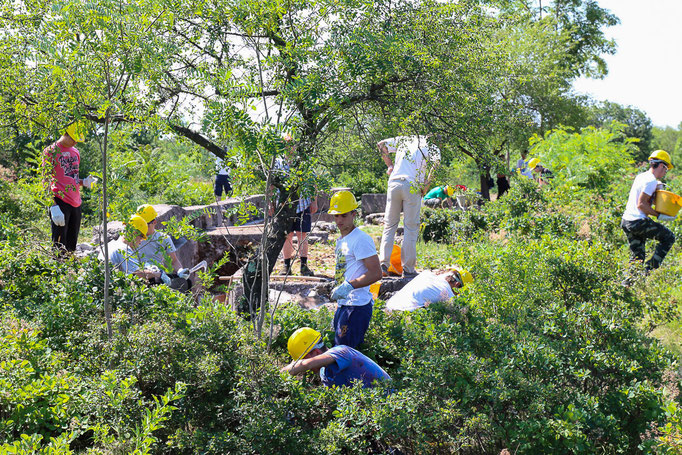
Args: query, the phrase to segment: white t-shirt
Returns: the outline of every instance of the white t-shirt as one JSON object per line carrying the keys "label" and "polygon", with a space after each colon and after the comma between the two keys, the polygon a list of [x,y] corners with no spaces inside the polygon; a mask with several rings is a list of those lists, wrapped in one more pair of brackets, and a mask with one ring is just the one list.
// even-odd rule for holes
{"label": "white t-shirt", "polygon": [[650,170],[637,175],[632,185],[625,210],[622,217],[625,221],[632,221],[640,219],[645,219],[649,216],[637,208],[637,203],[642,192],[650,196],[652,196],[656,190],[658,183],[657,179]]}
{"label": "white t-shirt", "polygon": [[229,177],[229,168],[225,165],[225,161],[223,159],[216,156],[215,162],[216,166],[216,173],[219,175],[228,175]]}
{"label": "white t-shirt", "polygon": [[[373,240],[369,235],[358,228],[354,228],[348,235],[337,239],[335,251],[336,257],[336,266],[335,277],[338,284],[342,284],[344,280],[350,281],[364,274],[369,271],[361,260],[378,255]],[[369,286],[353,289],[347,298],[338,301],[338,305],[355,306],[360,306],[368,304],[372,300],[372,296],[369,290]]]}
{"label": "white t-shirt", "polygon": [[168,235],[158,231],[156,231],[145,240],[142,240],[137,250],[137,254],[143,262],[162,267],[165,267],[168,261],[169,254],[177,251],[171,239]]}
{"label": "white t-shirt", "polygon": [[432,303],[446,301],[455,296],[449,283],[442,277],[436,275],[430,271],[423,271],[387,301],[386,308],[391,311],[397,310],[404,311],[410,311],[427,306]]}
{"label": "white t-shirt", "polygon": [[145,261],[141,261],[135,250],[132,250],[129,246],[122,242],[113,242],[108,246],[115,246],[109,252],[109,260],[114,266],[125,273],[131,274],[141,268],[141,264]]}
{"label": "white t-shirt", "polygon": [[413,183],[423,184],[428,176],[429,168],[440,162],[440,150],[433,144],[429,145],[426,136],[399,136],[384,140],[386,147],[390,153],[396,153],[394,168],[389,178],[389,181],[403,179]]}

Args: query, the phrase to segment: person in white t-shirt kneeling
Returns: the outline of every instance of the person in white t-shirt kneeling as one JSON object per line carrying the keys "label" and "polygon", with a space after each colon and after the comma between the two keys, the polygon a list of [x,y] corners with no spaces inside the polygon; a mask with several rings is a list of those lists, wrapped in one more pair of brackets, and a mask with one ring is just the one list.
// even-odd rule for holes
{"label": "person in white t-shirt kneeling", "polygon": [[446,273],[437,275],[430,271],[423,271],[389,299],[386,304],[386,311],[411,311],[429,306],[431,303],[447,301],[453,297],[458,290],[473,282],[473,277],[469,271],[459,267],[456,267]]}
{"label": "person in white t-shirt kneeling", "polygon": [[653,238],[659,242],[652,256],[645,264],[646,271],[658,268],[674,243],[676,237],[668,228],[661,224],[652,220],[649,216],[653,216],[661,220],[666,219],[666,216],[661,214],[652,207],[652,202],[659,183],[659,179],[663,178],[672,167],[669,154],[662,150],[653,151],[649,158],[649,169],[636,177],[631,188],[625,210],[622,217],[621,226],[626,235],[630,249],[632,261],[644,262],[645,258],[646,240]]}
{"label": "person in white t-shirt kneeling", "polygon": [[354,225],[358,204],[353,194],[348,191],[339,191],[332,196],[328,213],[333,215],[341,236],[336,242],[335,254],[336,258],[336,266],[335,277],[338,284],[332,291],[331,299],[337,301],[338,306],[334,317],[335,345],[343,345],[355,348],[363,342],[372,315],[373,305],[372,295],[369,290],[369,286],[380,279],[382,275],[380,263],[374,243],[371,237]]}

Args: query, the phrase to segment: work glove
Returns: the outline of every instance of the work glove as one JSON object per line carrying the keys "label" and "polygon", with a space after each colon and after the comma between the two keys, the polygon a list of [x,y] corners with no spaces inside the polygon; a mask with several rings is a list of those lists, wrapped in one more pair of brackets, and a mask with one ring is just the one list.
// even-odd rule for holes
{"label": "work glove", "polygon": [[658,219],[660,221],[671,221],[677,218],[675,217],[662,214],[659,214]]}
{"label": "work glove", "polygon": [[190,275],[190,272],[188,268],[182,268],[178,270],[177,274],[179,278],[188,279]]}
{"label": "work glove", "polygon": [[96,178],[90,175],[84,179],[83,182],[83,186],[89,189],[91,188],[92,183],[96,182],[97,180]]}
{"label": "work glove", "polygon": [[145,263],[144,266],[144,270],[148,272],[155,273],[160,273],[161,271],[159,267],[155,265],[149,263]]}
{"label": "work glove", "polygon": [[161,276],[160,277],[164,284],[165,284],[168,286],[172,285],[171,284],[171,279],[165,272],[161,272]]}
{"label": "work glove", "polygon": [[54,205],[50,207],[50,212],[52,221],[55,225],[60,226],[65,226],[65,218],[64,214],[58,205]]}
{"label": "work glove", "polygon": [[354,288],[348,281],[344,281],[342,284],[336,287],[332,291],[331,296],[331,300],[336,301],[346,299],[350,293]]}

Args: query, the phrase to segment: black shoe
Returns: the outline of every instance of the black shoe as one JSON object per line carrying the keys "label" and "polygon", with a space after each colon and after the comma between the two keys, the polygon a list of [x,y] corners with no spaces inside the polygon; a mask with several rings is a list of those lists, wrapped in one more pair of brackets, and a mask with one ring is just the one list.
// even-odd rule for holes
{"label": "black shoe", "polygon": [[300,268],[300,273],[302,276],[306,276],[313,277],[315,276],[314,272],[306,265],[308,264],[302,264]]}
{"label": "black shoe", "polygon": [[413,272],[403,271],[402,277],[405,278],[413,278],[417,276],[418,274],[419,273],[415,271]]}
{"label": "black shoe", "polygon": [[287,276],[292,275],[292,269],[290,265],[289,266],[285,266],[283,273],[283,274]]}
{"label": "black shoe", "polygon": [[381,264],[382,276],[382,277],[386,277],[389,276],[388,268],[383,264]]}

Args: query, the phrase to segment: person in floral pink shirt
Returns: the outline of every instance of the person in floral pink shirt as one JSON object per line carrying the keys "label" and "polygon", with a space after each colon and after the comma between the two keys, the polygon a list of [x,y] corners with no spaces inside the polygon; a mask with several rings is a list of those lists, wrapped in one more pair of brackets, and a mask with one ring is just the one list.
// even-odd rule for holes
{"label": "person in floral pink shirt", "polygon": [[77,142],[84,142],[85,137],[83,123],[75,122],[67,127],[65,133],[53,144],[47,147],[43,152],[43,164],[47,180],[46,183],[53,198],[53,204],[50,208],[51,227],[53,244],[61,250],[70,251],[75,251],[81,223],[81,203],[80,186],[90,187],[95,180],[91,175],[81,180],[79,176],[80,154],[75,146]]}

